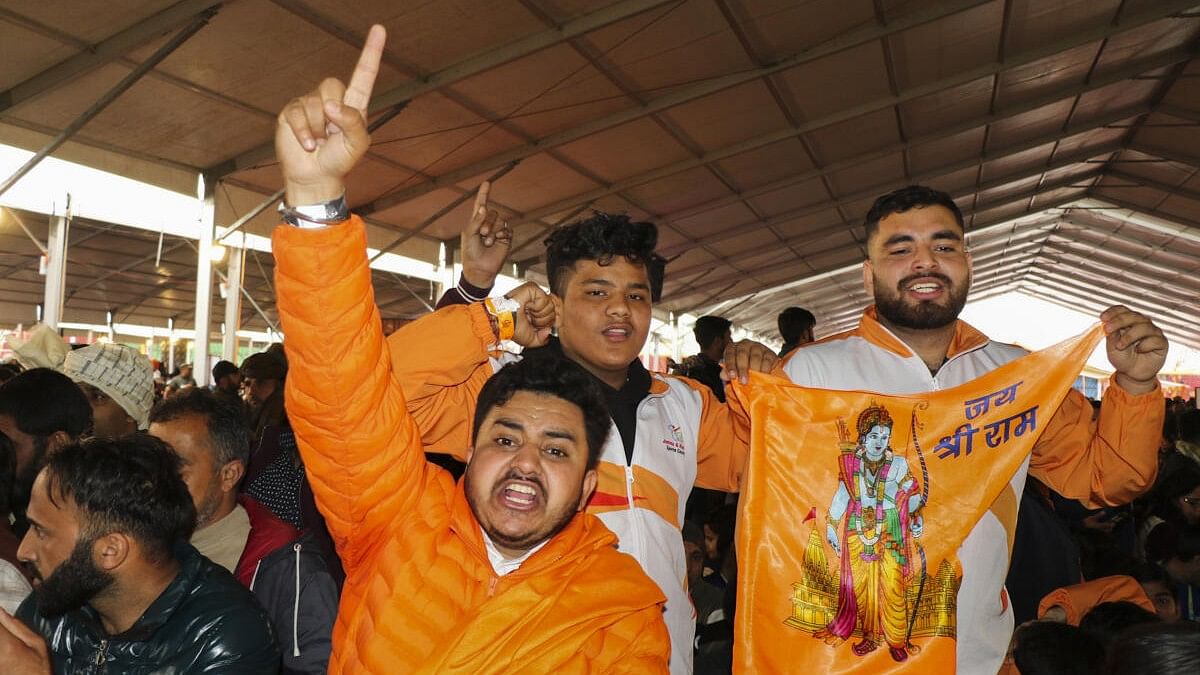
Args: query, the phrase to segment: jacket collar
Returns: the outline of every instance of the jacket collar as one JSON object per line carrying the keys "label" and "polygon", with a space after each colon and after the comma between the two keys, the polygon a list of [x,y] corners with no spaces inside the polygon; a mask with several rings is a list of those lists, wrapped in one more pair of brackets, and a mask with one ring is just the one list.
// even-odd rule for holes
{"label": "jacket collar", "polygon": [[[669,387],[652,376],[639,359],[635,359],[628,365],[626,382],[619,390],[615,390],[607,384],[592,376],[601,386],[606,395],[612,394],[618,397],[631,399],[635,404],[639,402],[649,394],[660,395],[666,392]],[[546,344],[540,347],[526,349],[523,353],[523,358],[536,358],[540,356],[555,356],[563,358],[568,358],[562,350],[561,343],[557,336],[550,336]]]}
{"label": "jacket collar", "polygon": [[[870,305],[864,312],[859,325],[854,332],[872,344],[905,358],[914,357],[915,353],[897,336],[879,322],[875,305]],[[955,331],[947,350],[946,358],[951,359],[962,354],[983,347],[991,340],[981,332],[962,320],[956,320]]]}
{"label": "jacket collar", "polygon": [[[175,612],[188,596],[202,573],[205,559],[186,541],[175,546],[174,554],[181,567],[175,577],[129,629],[117,635],[109,636],[111,639],[132,642],[139,642],[148,640],[165,624],[169,621]],[[94,609],[86,604],[80,613],[83,621],[94,634],[100,637],[107,635]]]}

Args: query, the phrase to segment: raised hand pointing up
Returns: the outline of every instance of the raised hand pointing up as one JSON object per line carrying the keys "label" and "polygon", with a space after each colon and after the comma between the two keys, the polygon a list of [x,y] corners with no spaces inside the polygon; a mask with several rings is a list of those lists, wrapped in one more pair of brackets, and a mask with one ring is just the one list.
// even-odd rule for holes
{"label": "raised hand pointing up", "polygon": [[288,103],[278,116],[275,138],[276,153],[281,165],[286,187],[285,199],[289,206],[316,204],[335,199],[344,193],[344,176],[352,169],[369,147],[370,141],[366,123],[368,106],[381,61],[387,31],[382,26],[373,25],[348,85],[335,78],[328,78],[322,81],[315,90]]}

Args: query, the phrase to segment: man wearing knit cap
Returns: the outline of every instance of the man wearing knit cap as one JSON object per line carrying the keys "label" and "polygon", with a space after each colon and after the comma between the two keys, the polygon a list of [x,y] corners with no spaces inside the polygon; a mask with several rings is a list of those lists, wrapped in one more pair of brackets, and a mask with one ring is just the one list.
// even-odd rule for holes
{"label": "man wearing knit cap", "polygon": [[148,358],[130,347],[118,344],[94,344],[68,353],[62,366],[62,371],[79,385],[91,405],[93,413],[93,435],[115,437],[147,428],[149,413],[154,401],[153,369]]}

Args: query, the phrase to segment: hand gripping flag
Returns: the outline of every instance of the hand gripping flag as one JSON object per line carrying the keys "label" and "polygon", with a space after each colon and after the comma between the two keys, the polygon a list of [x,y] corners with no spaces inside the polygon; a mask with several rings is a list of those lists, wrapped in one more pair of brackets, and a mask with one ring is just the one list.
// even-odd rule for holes
{"label": "hand gripping flag", "polygon": [[740,673],[954,673],[957,596],[962,574],[955,552],[1017,473],[1104,332],[1099,324],[1081,336],[1021,358],[954,389],[902,396],[802,388],[778,377],[754,373],[749,384],[734,389],[751,418],[751,455],[744,484],[736,544],[739,564],[734,667]]}

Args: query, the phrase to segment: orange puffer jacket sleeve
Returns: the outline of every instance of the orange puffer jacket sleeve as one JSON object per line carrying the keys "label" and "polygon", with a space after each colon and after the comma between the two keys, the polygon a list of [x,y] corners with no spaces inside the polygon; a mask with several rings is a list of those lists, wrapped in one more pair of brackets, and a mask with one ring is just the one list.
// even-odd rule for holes
{"label": "orange puffer jacket sleeve", "polygon": [[470,305],[455,305],[444,308],[400,328],[388,338],[393,371],[403,390],[409,411],[420,429],[425,452],[449,454],[463,461],[466,448],[471,447],[470,433],[478,393],[494,372],[489,350],[496,338],[481,302]]}
{"label": "orange puffer jacket sleeve", "polygon": [[387,527],[415,510],[423,490],[427,470],[418,432],[407,412],[401,389],[393,380],[367,264],[365,230],[359,218],[315,231],[281,225],[273,234],[278,304],[290,367],[286,385],[287,408],[318,506],[322,512],[349,577],[366,562]]}

